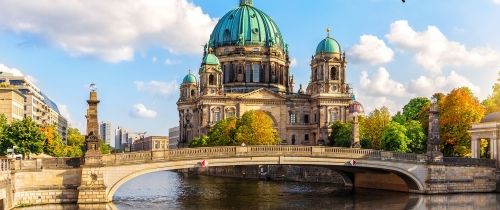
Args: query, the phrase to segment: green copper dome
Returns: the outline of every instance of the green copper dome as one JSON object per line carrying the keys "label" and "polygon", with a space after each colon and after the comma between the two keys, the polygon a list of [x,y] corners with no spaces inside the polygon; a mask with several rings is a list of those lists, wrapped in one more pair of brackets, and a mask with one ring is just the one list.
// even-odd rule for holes
{"label": "green copper dome", "polygon": [[196,76],[194,75],[190,72],[189,74],[184,77],[182,85],[183,84],[196,84],[197,82]]}
{"label": "green copper dome", "polygon": [[279,29],[276,23],[266,14],[253,6],[252,0],[240,0],[240,6],[237,8],[230,11],[220,19],[218,23],[215,27],[211,35],[209,43],[209,47],[214,48],[226,46],[251,46],[253,45],[271,47],[280,47],[285,51],[285,45]]}
{"label": "green copper dome", "polygon": [[316,54],[326,53],[333,54],[331,53],[336,53],[340,54],[341,52],[341,48],[339,43],[334,39],[329,36],[326,37],[326,38],[319,43],[316,50]]}
{"label": "green copper dome", "polygon": [[220,65],[220,63],[217,57],[214,55],[210,53],[209,53],[205,56],[204,57],[202,61],[202,64],[211,65]]}

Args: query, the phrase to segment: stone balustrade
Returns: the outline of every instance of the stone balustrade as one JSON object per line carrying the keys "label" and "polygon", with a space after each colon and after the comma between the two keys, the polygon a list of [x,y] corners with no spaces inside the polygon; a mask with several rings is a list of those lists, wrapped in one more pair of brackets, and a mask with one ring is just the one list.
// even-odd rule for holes
{"label": "stone balustrade", "polygon": [[[282,156],[317,157],[364,159],[418,163],[424,163],[428,160],[425,155],[409,153],[403,153],[366,149],[358,149],[335,147],[297,146],[253,146],[239,147],[231,146],[229,147],[216,147],[194,148],[152,151],[147,151],[127,153],[117,153],[102,156],[102,164],[107,165],[136,164],[142,163],[175,160],[182,160],[212,158],[251,157]],[[83,163],[82,158],[46,158],[48,159],[27,160],[0,159],[0,170],[30,170],[55,169],[78,168]],[[478,166],[495,167],[495,161],[490,159],[481,159],[446,157],[443,163],[447,165],[470,166]]]}

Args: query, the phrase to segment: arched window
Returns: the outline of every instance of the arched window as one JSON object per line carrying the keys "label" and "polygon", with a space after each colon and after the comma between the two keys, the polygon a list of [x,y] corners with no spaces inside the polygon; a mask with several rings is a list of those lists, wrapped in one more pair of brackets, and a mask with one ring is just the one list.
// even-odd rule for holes
{"label": "arched window", "polygon": [[292,145],[295,145],[296,141],[296,136],[294,133],[292,136],[291,142],[292,140]]}
{"label": "arched window", "polygon": [[195,97],[195,90],[191,90],[191,97]]}
{"label": "arched window", "polygon": [[338,120],[338,113],[337,109],[333,109],[330,114],[331,120],[330,119],[331,123],[337,122]]}
{"label": "arched window", "polygon": [[318,80],[323,80],[323,74],[324,76],[323,72],[323,68],[324,67],[320,66],[318,74]]}
{"label": "arched window", "polygon": [[330,79],[333,80],[338,80],[338,72],[336,68],[334,67],[332,67],[330,73]]}
{"label": "arched window", "polygon": [[289,120],[290,124],[294,124],[298,121],[296,121],[297,119],[296,118],[296,114],[291,112],[290,111]]}
{"label": "arched window", "polygon": [[312,79],[313,80],[314,80],[318,77],[317,76],[318,71],[316,67],[313,72]]}
{"label": "arched window", "polygon": [[215,83],[215,76],[211,74],[209,76],[209,85],[215,85],[216,81]]}
{"label": "arched window", "polygon": [[258,64],[252,64],[253,76],[252,80],[257,83],[260,82],[260,65]]}

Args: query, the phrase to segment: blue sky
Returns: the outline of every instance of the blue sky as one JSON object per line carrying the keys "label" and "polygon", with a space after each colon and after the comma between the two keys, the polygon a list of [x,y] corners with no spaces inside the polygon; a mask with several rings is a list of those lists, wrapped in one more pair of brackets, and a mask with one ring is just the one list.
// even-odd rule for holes
{"label": "blue sky", "polygon": [[[30,1],[26,0],[12,1],[0,0],[0,71],[13,71],[27,75],[50,97],[57,102],[74,127],[84,128],[85,100],[88,96],[88,84],[96,82],[101,100],[100,120],[110,121],[115,126],[122,126],[134,131],[146,131],[150,134],[167,135],[169,127],[175,126],[178,122],[176,106],[178,95],[178,84],[189,69],[198,69],[202,54],[202,44],[207,41],[214,25],[227,12],[238,5],[238,0],[134,0],[112,1],[93,0],[85,1],[70,0],[56,2],[49,0]],[[446,1],[424,0],[408,0],[404,4],[398,0],[317,0],[313,1],[295,0],[254,0],[254,5],[268,14],[276,21],[289,47],[294,64],[291,70],[297,80],[296,89],[299,83],[307,83],[310,74],[309,60],[317,45],[326,35],[326,28],[331,27],[333,37],[339,41],[349,60],[348,79],[353,85],[358,99],[368,110],[385,105],[395,112],[411,98],[417,96],[428,96],[437,91],[447,91],[459,86],[469,86],[481,100],[488,95],[500,69],[500,31],[497,20],[500,20],[500,0],[462,0]]]}

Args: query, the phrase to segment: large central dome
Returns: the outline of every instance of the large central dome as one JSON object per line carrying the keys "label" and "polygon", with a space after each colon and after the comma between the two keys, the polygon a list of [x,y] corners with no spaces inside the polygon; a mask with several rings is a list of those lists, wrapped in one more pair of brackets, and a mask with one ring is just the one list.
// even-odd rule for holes
{"label": "large central dome", "polygon": [[209,47],[216,48],[226,46],[252,46],[281,47],[284,51],[284,42],[277,24],[266,14],[260,10],[253,7],[252,0],[240,0],[240,6],[237,8],[230,11],[220,19],[218,23],[215,27],[211,35],[209,43]]}

